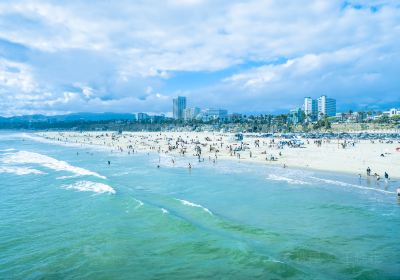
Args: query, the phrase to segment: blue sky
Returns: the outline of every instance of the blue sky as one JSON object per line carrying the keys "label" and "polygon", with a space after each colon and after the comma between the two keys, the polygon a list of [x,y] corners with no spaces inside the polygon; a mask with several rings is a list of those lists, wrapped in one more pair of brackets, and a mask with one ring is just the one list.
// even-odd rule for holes
{"label": "blue sky", "polygon": [[14,1],[0,1],[0,116],[41,113],[46,114],[60,114],[74,112],[140,112],[166,113],[171,111],[172,98],[178,95],[187,95],[189,106],[225,108],[233,112],[251,112],[274,113],[284,112],[301,104],[304,96],[318,97],[323,94],[336,98],[339,110],[367,110],[400,107],[400,3],[396,0],[345,1],[333,0],[258,0],[236,1],[230,0],[100,1],[49,1]]}

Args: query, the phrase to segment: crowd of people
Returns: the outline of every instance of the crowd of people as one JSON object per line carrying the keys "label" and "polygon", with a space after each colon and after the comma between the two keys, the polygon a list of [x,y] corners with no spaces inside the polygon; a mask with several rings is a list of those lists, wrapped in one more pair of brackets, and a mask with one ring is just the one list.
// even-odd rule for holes
{"label": "crowd of people", "polygon": [[[317,151],[321,150],[321,157],[325,149],[332,149],[336,144],[337,153],[348,148],[353,152],[360,141],[337,140],[337,142],[331,139],[305,139],[301,141],[297,139],[269,138],[246,138],[239,141],[228,134],[220,133],[211,133],[207,134],[197,133],[130,133],[92,132],[70,133],[59,132],[51,136],[43,134],[43,136],[49,139],[80,144],[100,145],[111,148],[111,152],[126,153],[130,155],[140,151],[155,152],[160,154],[171,155],[173,165],[175,161],[174,157],[179,156],[187,159],[187,169],[192,170],[194,161],[201,162],[205,162],[207,158],[209,163],[216,164],[219,158],[241,160],[254,160],[268,162],[272,164],[278,164],[285,168],[292,165],[290,159],[287,155],[293,154],[290,150],[300,150],[312,148]],[[382,180],[389,181],[390,179],[388,171],[383,171],[381,176],[378,171],[372,172],[370,167],[366,170],[368,179],[372,177],[378,182]],[[307,162],[308,157],[298,159],[306,163],[306,167],[310,167]],[[159,161],[157,168],[162,167]],[[385,156],[386,152],[381,152]],[[109,160],[107,164],[111,164]]]}

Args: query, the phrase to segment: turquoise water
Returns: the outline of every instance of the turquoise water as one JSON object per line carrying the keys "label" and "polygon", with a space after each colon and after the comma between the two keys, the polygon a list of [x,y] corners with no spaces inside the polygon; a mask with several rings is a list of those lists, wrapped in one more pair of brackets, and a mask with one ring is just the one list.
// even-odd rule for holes
{"label": "turquoise water", "polygon": [[[144,153],[131,155],[118,153],[103,149],[46,143],[33,140],[23,133],[1,132],[0,140],[0,279],[260,279],[400,279],[400,205],[394,192],[397,182],[376,184],[347,175],[287,169],[234,162],[202,163],[197,165],[192,158],[178,158],[176,164],[172,166],[170,158]],[[190,160],[195,167],[189,172],[186,167]],[[155,168],[160,161],[161,168]]]}

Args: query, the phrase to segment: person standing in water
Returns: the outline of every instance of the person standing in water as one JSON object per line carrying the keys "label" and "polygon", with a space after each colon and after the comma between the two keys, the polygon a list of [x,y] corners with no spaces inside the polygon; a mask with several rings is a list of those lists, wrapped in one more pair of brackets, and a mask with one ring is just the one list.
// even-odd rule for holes
{"label": "person standing in water", "polygon": [[367,176],[370,176],[371,172],[371,170],[369,166],[366,171],[367,172]]}

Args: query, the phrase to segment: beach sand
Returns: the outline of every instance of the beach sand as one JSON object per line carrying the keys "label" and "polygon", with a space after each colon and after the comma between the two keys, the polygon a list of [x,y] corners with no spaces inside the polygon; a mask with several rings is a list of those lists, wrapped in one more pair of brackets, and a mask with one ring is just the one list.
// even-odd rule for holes
{"label": "beach sand", "polygon": [[[54,141],[87,145],[100,145],[119,152],[130,153],[137,151],[146,151],[157,152],[172,156],[186,156],[189,164],[198,160],[198,146],[201,150],[200,160],[216,162],[220,159],[225,159],[276,165],[288,168],[302,168],[326,171],[351,173],[350,174],[366,176],[366,169],[370,166],[371,174],[378,173],[383,181],[385,171],[393,178],[400,178],[400,151],[396,151],[400,144],[397,140],[390,144],[386,141],[356,140],[353,146],[352,142],[343,148],[344,140],[322,140],[320,145],[316,144],[314,139],[301,139],[305,144],[302,148],[287,147],[279,148],[278,142],[287,139],[275,138],[262,138],[245,136],[243,141],[236,141],[233,134],[228,133],[196,132],[125,132],[121,134],[114,132],[42,132],[35,135]],[[247,147],[243,150],[234,152],[238,147]]]}

